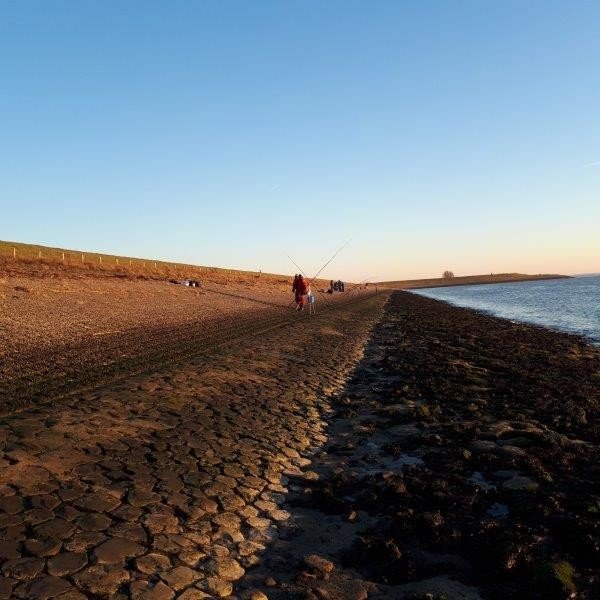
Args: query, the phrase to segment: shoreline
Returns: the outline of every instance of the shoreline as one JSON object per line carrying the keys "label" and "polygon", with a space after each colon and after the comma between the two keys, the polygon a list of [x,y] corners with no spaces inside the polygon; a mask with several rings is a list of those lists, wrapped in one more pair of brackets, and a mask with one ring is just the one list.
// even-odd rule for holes
{"label": "shoreline", "polygon": [[[378,284],[386,289],[401,290],[424,289],[443,287],[453,287],[500,284],[507,284],[536,281],[543,281],[561,279],[570,279],[574,276],[553,274],[549,275],[530,276],[526,275],[516,278],[500,278],[492,280],[487,280],[482,279],[478,281],[472,280],[452,283],[452,280],[442,280],[438,283],[434,283],[418,285],[412,285],[410,280],[398,282],[400,284],[408,284],[395,286],[385,282]],[[458,277],[454,279],[465,279],[471,277],[475,279],[481,276],[469,276],[464,278]]]}
{"label": "shoreline", "polygon": [[[310,466],[312,475],[297,476],[289,509],[298,523],[268,551],[267,560],[291,566],[280,571],[281,582],[276,591],[260,588],[274,600],[306,593],[309,598],[406,600],[425,597],[474,600],[594,598],[600,588],[595,566],[600,558],[600,538],[596,513],[600,508],[600,428],[598,421],[600,402],[600,350],[579,337],[541,327],[521,324],[405,292],[395,292],[387,303],[383,317],[374,330],[362,360],[340,395],[332,401],[335,412],[329,420],[327,445]],[[264,569],[255,578],[267,576]]]}
{"label": "shoreline", "polygon": [[[446,303],[454,307],[472,311],[483,315],[506,320],[510,322],[535,327],[540,327],[554,332],[577,337],[589,344],[596,346],[600,346],[600,338],[596,332],[585,333],[575,329],[569,330],[566,325],[562,327],[545,322],[537,322],[532,320],[528,320],[507,314],[501,314],[500,311],[496,312],[494,308],[485,308],[464,304],[460,304],[460,298],[456,300],[448,298],[439,298],[415,292],[416,288],[401,290],[411,293],[414,293],[421,297]],[[508,306],[508,312],[510,312],[511,305],[502,305],[503,307]],[[433,289],[439,286],[433,286],[426,289]],[[421,289],[427,288],[417,288]]]}
{"label": "shoreline", "polygon": [[[244,338],[213,355],[162,362],[154,372],[132,376],[4,416],[0,425],[0,460],[4,462],[0,484],[0,539],[11,558],[0,557],[0,584],[23,595],[49,584],[106,597],[155,591],[195,599],[205,592],[218,596],[241,599],[413,600],[426,597],[468,600],[593,598],[600,586],[594,567],[599,561],[600,465],[600,350],[575,335],[512,321],[404,291],[384,292],[305,318]],[[43,522],[32,521],[39,497],[43,497]],[[35,566],[36,572],[21,582],[21,565]],[[74,572],[55,570],[75,558],[79,561]],[[156,562],[149,566],[141,557],[146,552]]]}

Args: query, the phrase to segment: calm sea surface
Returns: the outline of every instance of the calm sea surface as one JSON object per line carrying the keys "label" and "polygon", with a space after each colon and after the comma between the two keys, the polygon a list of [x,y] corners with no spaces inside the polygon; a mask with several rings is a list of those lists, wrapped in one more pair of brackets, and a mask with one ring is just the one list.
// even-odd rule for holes
{"label": "calm sea surface", "polygon": [[540,325],[559,330],[586,336],[596,344],[600,344],[600,276],[503,284],[476,285],[433,288],[413,291],[419,294],[451,303],[460,306],[481,310],[507,319]]}

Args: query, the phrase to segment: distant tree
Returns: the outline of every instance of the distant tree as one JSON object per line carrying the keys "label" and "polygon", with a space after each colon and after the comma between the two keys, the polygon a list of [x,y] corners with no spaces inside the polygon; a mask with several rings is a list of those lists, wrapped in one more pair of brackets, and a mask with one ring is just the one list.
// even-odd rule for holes
{"label": "distant tree", "polygon": [[444,270],[443,277],[445,279],[450,279],[454,278],[454,274],[452,271],[448,270],[446,270],[445,272]]}

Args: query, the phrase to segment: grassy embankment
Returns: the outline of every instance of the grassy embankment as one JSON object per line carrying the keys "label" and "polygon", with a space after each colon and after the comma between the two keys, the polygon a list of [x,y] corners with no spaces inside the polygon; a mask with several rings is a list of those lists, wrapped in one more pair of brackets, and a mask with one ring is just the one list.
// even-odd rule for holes
{"label": "grassy embankment", "polygon": [[161,280],[191,278],[218,283],[255,283],[260,280],[260,284],[288,284],[290,279],[289,275],[283,275],[167,262],[163,261],[72,250],[6,241],[0,241],[0,275],[10,276],[59,277],[117,277],[127,279],[140,279]]}
{"label": "grassy embankment", "polygon": [[396,289],[413,289],[435,287],[468,285],[481,284],[506,283],[525,281],[566,278],[569,276],[556,274],[539,274],[535,275],[514,273],[504,273],[500,274],[478,275],[463,276],[450,278],[438,278],[407,280],[380,282],[379,285],[384,287]]}
{"label": "grassy embankment", "polygon": [[[163,261],[65,249],[0,240],[0,275],[6,276],[65,277],[117,277],[127,279],[140,279],[161,280],[195,278],[208,282],[221,283],[270,284],[289,285],[290,275],[265,273],[167,262]],[[396,289],[409,289],[445,286],[511,282],[544,279],[562,278],[567,276],[552,274],[531,275],[512,273],[505,274],[479,275],[456,277],[449,279],[438,278],[379,282],[380,286]],[[317,279],[315,285],[326,288],[329,286],[329,280]]]}

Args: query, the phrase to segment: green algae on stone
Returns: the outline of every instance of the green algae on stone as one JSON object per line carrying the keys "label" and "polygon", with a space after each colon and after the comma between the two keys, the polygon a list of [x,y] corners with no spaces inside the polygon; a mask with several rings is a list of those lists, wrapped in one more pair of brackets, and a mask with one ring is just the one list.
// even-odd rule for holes
{"label": "green algae on stone", "polygon": [[574,579],[576,573],[572,564],[567,561],[558,561],[556,562],[546,563],[537,571],[536,576],[538,583],[543,590],[555,597],[573,597],[577,592],[577,588]]}

